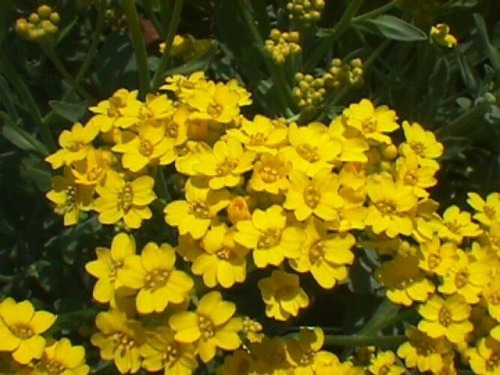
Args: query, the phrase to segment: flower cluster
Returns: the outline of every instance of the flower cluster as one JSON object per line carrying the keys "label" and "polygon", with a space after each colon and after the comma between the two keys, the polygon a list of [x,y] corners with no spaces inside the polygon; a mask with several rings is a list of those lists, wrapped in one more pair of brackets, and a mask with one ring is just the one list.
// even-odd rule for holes
{"label": "flower cluster", "polygon": [[70,341],[66,338],[56,340],[42,336],[55,322],[57,316],[45,311],[36,311],[29,301],[16,302],[11,298],[6,298],[0,304],[0,351],[1,356],[0,368],[8,373],[46,375],[65,375],[69,374],[84,375],[89,374],[89,368],[85,363],[85,349],[81,346],[72,346]]}
{"label": "flower cluster", "polygon": [[325,6],[325,0],[289,0],[286,7],[289,13],[289,18],[299,24],[307,26],[310,24],[319,20],[321,16],[323,10]]}
{"label": "flower cluster", "polygon": [[301,50],[300,43],[300,37],[297,31],[286,32],[282,32],[277,29],[272,29],[270,33],[269,39],[265,40],[265,49],[272,57],[274,61],[278,64],[283,64],[290,55],[295,55],[300,54]]}
{"label": "flower cluster", "polygon": [[52,10],[51,6],[45,5],[38,6],[37,12],[33,12],[28,19],[22,18],[18,19],[15,26],[16,32],[21,36],[32,41],[38,41],[54,35],[58,32],[57,24],[59,23],[60,17],[58,13]]}

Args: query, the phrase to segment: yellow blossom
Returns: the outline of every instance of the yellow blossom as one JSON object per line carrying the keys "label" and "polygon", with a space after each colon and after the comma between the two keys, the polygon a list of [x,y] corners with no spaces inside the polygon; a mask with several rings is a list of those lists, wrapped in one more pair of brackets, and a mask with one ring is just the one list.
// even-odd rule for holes
{"label": "yellow blossom", "polygon": [[372,358],[370,365],[368,369],[371,374],[378,375],[400,375],[405,373],[405,368],[397,364],[396,357],[394,353],[390,351],[385,351],[383,352],[379,352],[376,356]]}
{"label": "yellow blossom", "polygon": [[471,213],[462,211],[457,206],[453,205],[446,209],[443,215],[442,225],[440,225],[438,233],[440,237],[451,240],[459,244],[461,243],[464,237],[478,237],[482,232],[478,225],[471,221]]}
{"label": "yellow blossom", "polygon": [[185,192],[186,196],[186,200],[178,200],[170,203],[164,208],[165,220],[169,225],[177,227],[181,235],[189,233],[196,239],[200,239],[204,236],[219,212],[229,204],[230,200],[230,193],[226,190],[221,190],[215,191],[202,185],[200,186],[191,179],[188,179]]}
{"label": "yellow blossom", "polygon": [[419,267],[423,270],[440,276],[444,276],[448,270],[457,260],[457,246],[452,242],[441,243],[438,237],[436,235],[432,240],[421,243],[420,250],[422,258],[419,263]]}
{"label": "yellow blossom", "polygon": [[486,201],[481,198],[477,193],[468,193],[469,198],[467,202],[476,212],[473,217],[478,221],[484,225],[489,226],[493,221],[500,222],[500,193],[491,193],[486,197]]}
{"label": "yellow blossom", "polygon": [[300,288],[299,281],[299,276],[295,274],[290,274],[279,270],[275,270],[270,277],[259,280],[258,285],[264,301],[266,305],[266,314],[268,317],[283,321],[287,320],[292,316],[296,317],[300,309],[309,306],[309,299],[304,290]]}
{"label": "yellow blossom", "polygon": [[32,374],[35,375],[85,375],[89,373],[89,366],[85,364],[85,350],[83,346],[72,346],[70,341],[66,338],[63,338],[44,349],[44,353],[40,361],[36,364]]}
{"label": "yellow blossom", "polygon": [[107,173],[113,160],[113,156],[111,152],[100,149],[90,149],[85,159],[73,162],[71,171],[77,184],[84,185],[94,186],[104,181]]}
{"label": "yellow blossom", "polygon": [[350,129],[346,128],[344,116],[336,116],[329,125],[329,134],[332,139],[337,141],[341,146],[341,150],[338,159],[343,162],[358,162],[367,163],[367,158],[366,152],[369,148],[369,144],[363,137]]}
{"label": "yellow blossom", "polygon": [[250,187],[255,191],[260,192],[264,191],[273,194],[278,194],[288,188],[289,184],[287,177],[292,168],[291,164],[283,153],[279,152],[278,154],[272,155],[268,153],[262,154],[259,160],[255,162],[252,176],[250,180]]}
{"label": "yellow blossom", "polygon": [[51,327],[56,320],[56,316],[46,311],[35,311],[33,305],[27,300],[18,303],[9,297],[0,302],[0,351],[4,351],[11,352],[14,360],[20,364],[27,364],[34,359],[41,359],[46,343],[45,339],[40,335]]}
{"label": "yellow blossom", "polygon": [[493,318],[500,322],[500,279],[497,277],[493,278],[490,278],[489,282],[485,286],[483,290],[483,297],[486,302],[489,314]]}
{"label": "yellow blossom", "polygon": [[175,331],[175,341],[182,343],[194,343],[197,348],[197,352],[201,358],[203,362],[207,363],[215,357],[217,347],[227,350],[235,350],[242,344],[238,334],[242,327],[242,322],[240,318],[233,317],[236,310],[235,304],[223,300],[219,292],[214,291],[204,295],[199,302],[196,312],[188,311],[175,313],[169,320],[170,327]]}
{"label": "yellow blossom", "polygon": [[97,278],[98,280],[93,289],[93,298],[97,301],[103,303],[107,303],[111,301],[111,305],[114,306],[114,298],[115,290],[120,289],[123,285],[117,277],[118,271],[123,267],[126,258],[135,254],[136,250],[135,241],[133,237],[124,233],[119,233],[112,239],[111,249],[100,247],[96,247],[97,260],[88,262],[85,267],[88,273]]}
{"label": "yellow blossom", "polygon": [[172,76],[168,76],[165,80],[166,84],[160,87],[160,89],[174,92],[176,96],[180,99],[182,103],[185,103],[185,99],[190,97],[194,93],[196,89],[204,88],[207,84],[207,80],[203,71],[198,71],[193,73],[187,77],[183,75],[177,74]]}
{"label": "yellow blossom", "polygon": [[248,199],[241,196],[237,196],[232,199],[227,208],[227,213],[230,220],[234,225],[239,221],[243,220],[247,220],[251,218],[251,215],[248,204]]}
{"label": "yellow blossom", "polygon": [[262,341],[265,336],[262,332],[263,327],[260,323],[247,317],[243,317],[243,324],[242,333],[245,338],[251,343],[257,343]]}
{"label": "yellow blossom", "polygon": [[419,166],[418,157],[411,149],[406,152],[405,157],[401,157],[396,160],[396,181],[408,186],[413,187],[415,195],[421,198],[427,198],[430,194],[425,190],[435,185],[438,181],[434,177],[437,171],[437,169],[429,165]]}
{"label": "yellow blossom", "polygon": [[301,329],[298,336],[298,339],[287,339],[285,345],[287,360],[294,368],[294,373],[299,375],[314,374],[314,369],[318,354],[327,352],[319,352],[324,343],[324,334],[321,328],[317,327],[313,329]]}
{"label": "yellow blossom", "polygon": [[419,306],[418,311],[423,318],[418,325],[419,329],[428,335],[433,338],[445,337],[453,343],[458,344],[464,341],[468,333],[472,331],[473,327],[468,319],[472,308],[467,304],[462,296],[458,295],[453,295],[445,299],[443,299],[437,295],[433,295],[425,304]]}
{"label": "yellow blossom", "polygon": [[237,230],[234,236],[234,240],[238,243],[253,251],[253,259],[257,267],[263,268],[269,265],[280,265],[285,258],[297,258],[300,254],[300,250],[304,237],[303,231],[298,227],[291,225],[287,226],[287,220],[282,208],[276,204],[264,211],[257,209],[252,215],[252,219],[239,221],[236,226]]}
{"label": "yellow blossom", "polygon": [[96,190],[99,195],[94,204],[94,208],[99,214],[99,221],[104,224],[113,224],[122,219],[127,227],[135,229],[141,226],[142,220],[151,218],[152,212],[147,206],[156,199],[156,195],[153,191],[154,180],[149,176],[141,176],[132,181],[126,181],[119,173],[109,171],[104,186],[97,186]]}
{"label": "yellow blossom", "polygon": [[254,372],[258,374],[286,374],[292,367],[287,360],[284,342],[278,338],[272,338],[265,336],[261,342],[249,345],[250,353],[255,360],[254,365]]}
{"label": "yellow blossom", "polygon": [[435,43],[444,47],[451,48],[457,45],[457,41],[456,37],[450,34],[450,29],[448,25],[444,23],[441,23],[431,27],[430,34],[431,38]]}
{"label": "yellow blossom", "polygon": [[443,145],[437,141],[434,133],[427,131],[418,123],[410,123],[406,121],[402,124],[406,141],[407,142],[400,145],[400,151],[402,155],[407,155],[409,150],[410,150],[417,154],[420,165],[427,165],[431,167],[438,168],[438,164],[434,159],[441,157],[443,152]]}
{"label": "yellow blossom", "polygon": [[223,364],[217,370],[217,375],[232,375],[236,374],[241,375],[249,375],[255,366],[254,361],[250,354],[244,350],[240,349],[229,355],[225,356]]}
{"label": "yellow blossom", "polygon": [[491,337],[481,338],[478,344],[467,352],[470,359],[470,365],[475,374],[490,374],[494,375],[500,373],[500,363],[499,359],[500,355],[500,342]]}

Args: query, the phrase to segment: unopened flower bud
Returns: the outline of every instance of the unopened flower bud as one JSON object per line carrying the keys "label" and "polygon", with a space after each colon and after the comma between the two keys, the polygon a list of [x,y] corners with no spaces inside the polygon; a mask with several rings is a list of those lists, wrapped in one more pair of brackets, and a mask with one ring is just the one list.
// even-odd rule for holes
{"label": "unopened flower bud", "polygon": [[236,196],[238,197],[233,198],[230,203],[227,209],[229,219],[230,219],[233,224],[236,224],[238,221],[250,219],[251,218],[251,214],[249,210],[248,204],[245,198],[240,196]]}
{"label": "unopened flower bud", "polygon": [[39,16],[43,19],[47,19],[51,16],[52,12],[52,10],[50,6],[46,5],[42,5],[38,7],[37,12]]}

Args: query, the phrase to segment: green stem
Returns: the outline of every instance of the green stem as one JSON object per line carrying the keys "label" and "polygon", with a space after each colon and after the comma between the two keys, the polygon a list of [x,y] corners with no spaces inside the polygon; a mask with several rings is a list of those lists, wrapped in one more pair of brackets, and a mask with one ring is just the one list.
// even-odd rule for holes
{"label": "green stem", "polygon": [[168,189],[163,171],[160,166],[154,166],[152,175],[153,174],[155,181],[155,186],[157,186],[157,191],[160,198],[167,201],[167,202],[171,201],[171,197],[169,192]]}
{"label": "green stem", "polygon": [[[253,38],[270,74],[276,88],[277,94],[283,110],[285,111],[287,107],[295,105],[291,91],[291,90],[286,81],[279,77],[279,73],[277,68],[272,61],[264,49],[264,42],[260,35],[259,31],[255,25],[254,20],[249,10],[249,5],[247,0],[238,0],[238,4],[242,15],[249,30]],[[290,90],[290,94],[286,93]]]}
{"label": "green stem", "polygon": [[383,347],[393,347],[397,346],[401,344],[407,340],[406,336],[402,335],[394,336],[378,336],[338,335],[325,335],[325,346],[343,346],[352,347],[372,345],[382,348]]}
{"label": "green stem", "polygon": [[150,92],[150,76],[149,72],[146,48],[139,20],[139,15],[138,15],[134,0],[122,0],[122,5],[129,28],[138,68],[139,77],[140,93],[141,97],[145,97],[146,94]]}
{"label": "green stem", "polygon": [[80,86],[73,76],[69,73],[62,63],[52,47],[43,43],[39,43],[43,51],[51,61],[58,71],[66,81],[68,81],[74,90],[80,95],[90,102],[95,102],[93,96]]}
{"label": "green stem", "polygon": [[146,0],[145,3],[145,11],[148,18],[150,19],[154,26],[156,30],[162,39],[165,37],[164,29],[162,25],[157,18],[152,9],[152,0]]}
{"label": "green stem", "polygon": [[314,50],[306,62],[303,71],[312,71],[317,65],[319,61],[323,56],[332,46],[345,31],[350,27],[353,18],[362,4],[364,0],[352,0],[348,6],[344,14],[336,26],[333,30],[330,35],[326,36]]}
{"label": "green stem", "polygon": [[469,110],[459,117],[452,122],[440,128],[435,131],[436,135],[441,139],[446,136],[458,135],[468,126],[473,122],[477,121],[478,117],[485,114],[489,108],[490,104],[485,102],[479,104],[473,108]]}
{"label": "green stem", "polygon": [[48,150],[52,152],[56,150],[56,144],[48,126],[42,121],[42,116],[34,98],[31,94],[30,91],[18,74],[5,55],[0,55],[0,67],[4,72],[6,77],[10,82],[26,106],[29,112],[40,132],[41,137]]}
{"label": "green stem", "polygon": [[352,19],[352,22],[355,23],[368,19],[371,19],[383,14],[395,7],[399,1],[400,0],[393,0],[388,3],[380,7],[368,12],[361,15]]}
{"label": "green stem", "polygon": [[151,85],[153,93],[158,89],[163,81],[165,72],[169,64],[172,45],[180,23],[181,18],[181,14],[183,6],[184,0],[175,0],[174,5],[172,16],[168,27],[167,36],[165,42],[165,48],[162,56],[157,70],[154,76]]}

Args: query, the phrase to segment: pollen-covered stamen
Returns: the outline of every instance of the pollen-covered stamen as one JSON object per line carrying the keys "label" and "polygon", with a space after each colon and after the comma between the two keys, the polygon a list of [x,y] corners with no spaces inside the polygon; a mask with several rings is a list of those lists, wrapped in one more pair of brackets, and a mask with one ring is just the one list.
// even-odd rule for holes
{"label": "pollen-covered stamen", "polygon": [[490,355],[488,359],[486,361],[486,368],[488,371],[492,371],[496,369],[498,366],[500,362],[500,353],[493,351]]}
{"label": "pollen-covered stamen", "polygon": [[411,185],[415,185],[418,181],[417,172],[415,171],[409,171],[405,174],[404,179],[405,184]]}
{"label": "pollen-covered stamen", "polygon": [[305,367],[312,364],[317,353],[312,350],[308,350],[303,353],[299,360],[299,366],[304,367]]}
{"label": "pollen-covered stamen", "polygon": [[190,204],[190,212],[196,217],[202,219],[208,219],[209,217],[209,210],[205,202],[200,201],[196,201]]}
{"label": "pollen-covered stamen", "polygon": [[281,230],[277,229],[268,229],[260,238],[258,242],[258,248],[263,248],[267,249],[275,246],[279,244],[281,237]]}
{"label": "pollen-covered stamen", "polygon": [[458,289],[463,288],[468,282],[468,273],[466,270],[462,270],[455,275],[455,284]]}
{"label": "pollen-covered stamen", "polygon": [[299,155],[304,159],[310,162],[315,162],[319,160],[320,159],[318,153],[317,148],[313,147],[308,144],[301,144],[296,147],[296,149]]}
{"label": "pollen-covered stamen", "polygon": [[75,206],[77,195],[77,187],[74,185],[68,185],[66,189],[66,195],[65,206],[66,210],[70,210]]}
{"label": "pollen-covered stamen", "polygon": [[483,211],[484,213],[488,218],[492,218],[496,215],[496,211],[494,207],[489,206],[485,205]]}
{"label": "pollen-covered stamen", "polygon": [[319,240],[311,246],[309,255],[310,261],[313,264],[319,259],[323,257],[325,252],[325,241],[323,240]]}
{"label": "pollen-covered stamen", "polygon": [[238,165],[238,160],[233,158],[226,158],[226,159],[219,164],[218,163],[217,170],[217,175],[222,176],[224,176],[230,174]]}
{"label": "pollen-covered stamen", "polygon": [[410,146],[416,154],[422,157],[424,156],[425,147],[424,143],[416,141],[413,141],[409,143]]}
{"label": "pollen-covered stamen", "polygon": [[312,209],[316,208],[320,201],[321,197],[320,193],[317,191],[313,185],[308,185],[304,191],[303,195],[306,205]]}
{"label": "pollen-covered stamen", "polygon": [[438,316],[439,323],[443,326],[446,327],[452,323],[452,316],[449,310],[444,306],[440,309]]}
{"label": "pollen-covered stamen", "polygon": [[379,370],[377,374],[378,375],[385,375],[390,374],[390,365],[386,365],[388,364],[384,365],[379,369]]}
{"label": "pollen-covered stamen", "polygon": [[177,138],[179,132],[179,128],[178,124],[172,121],[171,121],[167,123],[166,128],[166,133],[169,137],[173,138]]}
{"label": "pollen-covered stamen", "polygon": [[500,303],[500,295],[499,291],[491,291],[493,292],[485,293],[485,298],[486,298],[488,303],[494,305],[499,305]]}
{"label": "pollen-covered stamen", "polygon": [[151,156],[154,150],[154,147],[150,141],[145,139],[141,139],[140,143],[139,150],[141,154],[147,157]]}
{"label": "pollen-covered stamen", "polygon": [[252,145],[260,145],[264,144],[267,138],[266,138],[265,134],[261,133],[257,133],[252,135],[251,134],[249,144]]}
{"label": "pollen-covered stamen", "polygon": [[89,181],[98,181],[103,176],[104,172],[104,168],[103,168],[100,166],[93,166],[87,173],[87,177]]}
{"label": "pollen-covered stamen", "polygon": [[124,211],[128,211],[131,207],[133,202],[133,191],[132,187],[130,183],[126,183],[118,197],[118,201],[120,206]]}
{"label": "pollen-covered stamen", "polygon": [[215,327],[212,321],[208,318],[202,315],[198,315],[198,325],[201,332],[202,339],[207,340],[211,338],[215,335]]}
{"label": "pollen-covered stamen", "polygon": [[260,172],[261,178],[264,182],[269,183],[273,183],[277,180],[279,175],[279,171],[271,166],[267,165],[261,168],[259,172]]}
{"label": "pollen-covered stamen", "polygon": [[111,281],[114,281],[116,279],[118,270],[123,267],[123,261],[119,260],[117,261],[112,261],[110,268],[109,277]]}
{"label": "pollen-covered stamen", "polygon": [[214,117],[218,117],[222,113],[223,109],[221,105],[216,103],[212,103],[208,105],[207,112],[210,116]]}
{"label": "pollen-covered stamen", "polygon": [[87,145],[86,143],[81,141],[82,140],[74,140],[70,145],[66,147],[69,151],[74,152],[76,152],[86,147]]}
{"label": "pollen-covered stamen", "polygon": [[163,269],[157,269],[152,271],[145,276],[145,288],[148,289],[156,289],[165,285],[170,275],[170,271]]}
{"label": "pollen-covered stamen", "polygon": [[19,338],[23,339],[27,339],[33,337],[34,333],[30,327],[21,323],[10,328],[13,334]]}
{"label": "pollen-covered stamen", "polygon": [[441,264],[442,260],[441,256],[440,255],[435,253],[431,253],[428,258],[428,265],[431,270],[438,267]]}
{"label": "pollen-covered stamen", "polygon": [[371,118],[367,120],[362,122],[361,127],[363,132],[366,133],[371,133],[376,132],[377,128],[377,123],[375,119]]}
{"label": "pollen-covered stamen", "polygon": [[126,102],[121,98],[123,97],[118,96],[114,95],[116,96],[112,96],[109,100],[109,104],[110,106],[107,111],[107,115],[110,117],[118,117],[121,115],[120,110],[121,109],[126,107]]}
{"label": "pollen-covered stamen", "polygon": [[163,360],[168,363],[174,362],[179,358],[180,354],[179,347],[178,349],[178,344],[174,342],[170,343],[172,344],[167,345],[167,346],[163,354]]}
{"label": "pollen-covered stamen", "polygon": [[136,343],[134,339],[130,337],[126,334],[122,332],[116,332],[111,335],[111,339],[113,340],[114,344],[118,351],[125,351],[129,350],[135,346],[136,346]]}
{"label": "pollen-covered stamen", "polygon": [[395,203],[391,201],[385,200],[384,200],[374,203],[375,207],[384,215],[394,213],[396,210]]}
{"label": "pollen-covered stamen", "polygon": [[234,257],[234,253],[229,248],[225,247],[223,247],[215,253],[219,259],[224,260],[229,260],[233,258]]}

